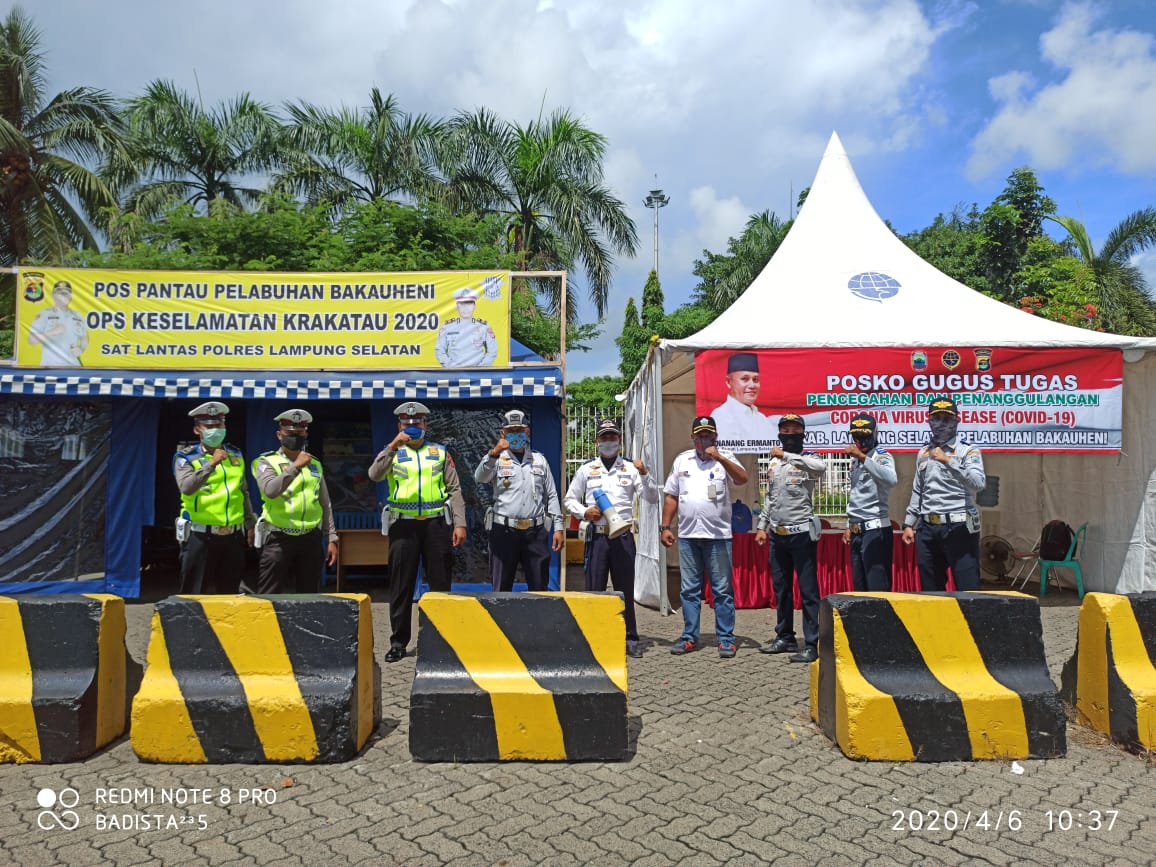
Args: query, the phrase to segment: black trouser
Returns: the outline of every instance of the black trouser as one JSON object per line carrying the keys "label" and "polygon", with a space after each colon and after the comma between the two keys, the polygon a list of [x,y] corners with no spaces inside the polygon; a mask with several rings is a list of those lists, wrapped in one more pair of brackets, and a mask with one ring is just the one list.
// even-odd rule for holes
{"label": "black trouser", "polygon": [[853,585],[855,591],[889,592],[892,588],[893,534],[889,524],[884,526],[856,534],[852,533],[850,540],[850,551]]}
{"label": "black trouser", "polygon": [[246,532],[242,529],[227,535],[219,535],[208,532],[191,532],[188,539],[181,547],[181,594],[202,594],[207,593],[234,594],[238,592],[245,565]]}
{"label": "black trouser", "polygon": [[419,562],[423,568],[425,580],[433,591],[449,591],[451,587],[452,531],[440,514],[425,520],[397,519],[390,528],[389,541],[391,647],[407,648],[411,637],[412,608]]}
{"label": "black trouser", "polygon": [[771,535],[770,563],[776,602],[777,623],[776,628],[776,638],[795,639],[794,624],[794,580],[797,573],[803,611],[804,640],[807,645],[816,646],[818,639],[818,612],[820,597],[817,576],[817,541],[812,540],[808,531],[785,536]]}
{"label": "black trouser", "polygon": [[292,535],[270,530],[262,548],[258,572],[257,594],[300,593],[319,593],[325,555],[321,530],[320,526],[303,535]]}
{"label": "black trouser", "polygon": [[517,566],[521,564],[529,591],[545,591],[548,587],[550,557],[551,553],[549,532],[545,525],[519,530],[494,522],[489,534],[491,584],[494,592],[508,592],[512,590]]}
{"label": "black trouser", "polygon": [[587,542],[585,570],[585,590],[601,592],[607,590],[608,576],[612,577],[614,591],[624,594],[626,637],[628,641],[638,641],[634,596],[635,567],[636,547],[633,534],[629,532],[611,540],[608,535],[592,533]]}
{"label": "black trouser", "polygon": [[947,569],[951,568],[955,591],[979,591],[979,533],[970,533],[965,522],[945,524],[931,524],[925,521],[916,530],[916,553],[922,591],[942,591],[946,589]]}

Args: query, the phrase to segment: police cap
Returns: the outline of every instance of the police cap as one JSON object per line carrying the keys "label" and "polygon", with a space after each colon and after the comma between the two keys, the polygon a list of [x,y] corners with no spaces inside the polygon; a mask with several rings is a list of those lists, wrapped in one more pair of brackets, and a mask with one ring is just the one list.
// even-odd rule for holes
{"label": "police cap", "polygon": [[792,422],[796,422],[805,428],[805,421],[802,416],[794,413],[787,413],[780,417],[777,427],[781,428],[785,423]]}
{"label": "police cap", "polygon": [[508,429],[525,427],[529,426],[529,421],[526,413],[520,410],[511,410],[504,414],[504,427]]}
{"label": "police cap", "polygon": [[274,418],[283,426],[291,426],[308,425],[312,423],[313,419],[312,415],[308,411],[301,409],[290,409],[279,414]]}
{"label": "police cap", "polygon": [[602,418],[597,427],[596,436],[600,436],[604,434],[610,434],[621,435],[621,432],[617,424],[613,419],[607,418]]}
{"label": "police cap", "polygon": [[866,412],[858,412],[850,421],[850,426],[849,431],[852,436],[857,435],[869,437],[874,435],[877,427],[877,420],[874,415]]}
{"label": "police cap", "polygon": [[393,413],[400,418],[418,417],[419,416],[424,417],[430,414],[429,408],[425,405],[417,401],[407,401],[398,406]]}
{"label": "police cap", "polygon": [[931,402],[928,407],[929,416],[936,413],[946,413],[958,417],[958,410],[955,401],[947,397],[938,397]]}
{"label": "police cap", "polygon": [[199,405],[190,411],[188,414],[195,422],[224,420],[224,417],[229,413],[229,409],[224,403],[217,401],[209,401]]}
{"label": "police cap", "polygon": [[478,299],[480,294],[478,291],[468,287],[464,287],[456,291],[453,295],[455,302],[462,303],[475,303]]}

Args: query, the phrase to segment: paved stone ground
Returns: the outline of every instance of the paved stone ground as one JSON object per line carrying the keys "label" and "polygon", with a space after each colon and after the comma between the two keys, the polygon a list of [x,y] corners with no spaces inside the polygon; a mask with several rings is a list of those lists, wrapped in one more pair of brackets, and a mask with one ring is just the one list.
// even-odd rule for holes
{"label": "paved stone ground", "polygon": [[[1086,730],[1070,724],[1067,759],[1023,762],[1021,776],[1006,762],[926,764],[859,763],[846,759],[809,720],[806,667],[753,652],[772,631],[773,611],[739,611],[740,654],[732,661],[717,658],[709,611],[704,613],[705,649],[679,659],[666,651],[679,632],[682,618],[642,610],[639,627],[649,645],[644,659],[629,661],[631,730],[637,746],[629,761],[615,764],[418,764],[409,757],[407,699],[414,668],[413,658],[383,668],[383,723],[361,755],[346,764],[305,766],[169,766],[141,764],[124,739],[79,765],[0,766],[0,864],[495,864],[785,864],[938,863],[1146,864],[1156,856],[1156,788],[1151,758],[1128,754]],[[1043,616],[1048,661],[1054,680],[1075,646],[1075,595],[1049,594]],[[38,828],[37,791],[69,787],[79,792],[78,829]],[[215,797],[212,805],[96,804],[97,789],[135,788],[159,802],[165,790],[209,789]],[[138,661],[144,658],[150,605],[130,605],[128,647]],[[109,827],[109,817],[128,813],[192,818],[176,828]],[[387,607],[373,605],[378,661],[387,642]],[[266,803],[239,803],[241,791],[265,787]],[[1072,830],[1048,829],[1048,810],[1056,824],[1072,810]],[[1101,811],[1101,829],[1090,830],[1091,810]],[[220,790],[228,791],[233,803],[219,804]]]}

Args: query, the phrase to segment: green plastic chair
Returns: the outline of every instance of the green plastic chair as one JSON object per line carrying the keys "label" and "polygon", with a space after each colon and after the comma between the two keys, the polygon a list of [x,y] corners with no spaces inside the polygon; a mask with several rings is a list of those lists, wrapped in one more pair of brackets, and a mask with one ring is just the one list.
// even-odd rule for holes
{"label": "green plastic chair", "polygon": [[1076,552],[1085,534],[1087,521],[1079,527],[1073,537],[1064,560],[1039,559],[1040,575],[1040,598],[1042,599],[1046,593],[1048,582],[1048,572],[1050,568],[1059,567],[1071,569],[1074,573],[1076,581],[1079,598],[1083,599],[1085,592],[1081,565],[1076,556]]}

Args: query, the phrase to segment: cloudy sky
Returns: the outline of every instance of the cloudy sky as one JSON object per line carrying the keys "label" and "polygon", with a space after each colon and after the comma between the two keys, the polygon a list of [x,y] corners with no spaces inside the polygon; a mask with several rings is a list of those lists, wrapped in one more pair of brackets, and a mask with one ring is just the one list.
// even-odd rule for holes
{"label": "cloudy sky", "polygon": [[[614,343],[627,297],[638,297],[653,260],[653,219],[642,203],[656,176],[671,201],[660,213],[660,272],[669,310],[688,298],[696,282],[690,270],[704,248],[720,252],[752,213],[766,209],[789,217],[794,194],[811,182],[830,133],[837,130],[877,211],[902,233],[923,227],[958,203],[986,205],[1000,192],[1011,169],[1029,164],[1062,212],[1084,220],[1097,241],[1128,212],[1156,205],[1156,27],[1149,0],[1082,3],[1047,0],[725,0],[350,0],[328,5],[309,0],[207,0],[178,4],[141,0],[42,0],[23,4],[43,32],[52,91],[85,83],[131,97],[154,78],[167,78],[213,102],[247,91],[272,105],[299,98],[322,104],[363,105],[373,84],[396,95],[405,109],[445,116],[484,105],[523,124],[545,110],[566,106],[609,139],[606,177],[637,223],[641,242],[637,259],[620,261],[603,336],[595,352],[569,355],[568,378],[615,371]],[[1143,264],[1156,284],[1156,255]]]}

